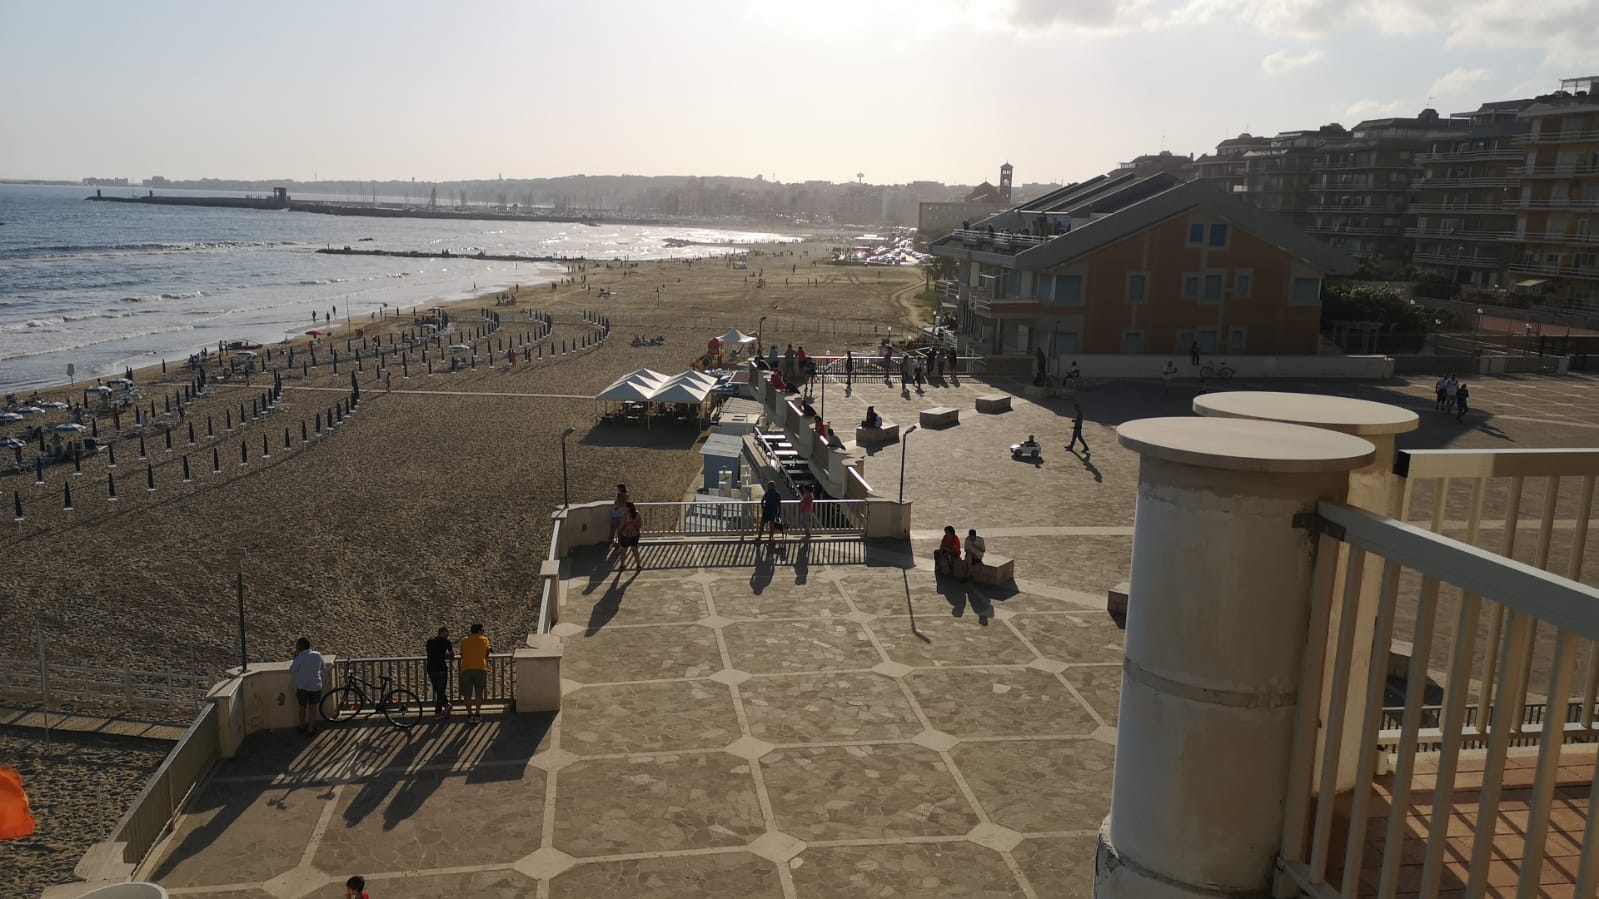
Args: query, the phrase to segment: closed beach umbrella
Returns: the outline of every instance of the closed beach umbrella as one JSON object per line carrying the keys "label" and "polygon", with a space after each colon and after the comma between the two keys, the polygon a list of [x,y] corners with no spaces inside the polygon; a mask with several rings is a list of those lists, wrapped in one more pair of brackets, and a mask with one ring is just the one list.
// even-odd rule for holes
{"label": "closed beach umbrella", "polygon": [[248,465],[248,443],[241,441],[240,447],[241,453],[240,463],[241,467]]}
{"label": "closed beach umbrella", "polygon": [[153,473],[153,468],[147,463],[147,492],[155,492],[156,488]]}
{"label": "closed beach umbrella", "polygon": [[98,437],[97,418],[91,418],[91,436]]}
{"label": "closed beach umbrella", "polygon": [[39,455],[36,459],[36,486],[44,486],[45,483],[43,471],[43,457]]}
{"label": "closed beach umbrella", "polygon": [[218,447],[213,446],[213,474],[221,474],[221,468]]}
{"label": "closed beach umbrella", "polygon": [[64,485],[64,511],[70,512],[74,510],[74,509],[70,487],[69,483]]}
{"label": "closed beach umbrella", "polygon": [[164,432],[164,448],[165,452],[170,453],[172,452],[172,433],[170,429]]}
{"label": "closed beach umbrella", "polygon": [[302,443],[307,442],[307,428],[303,418],[300,423],[300,435]]}
{"label": "closed beach umbrella", "polygon": [[182,465],[183,475],[182,479],[183,483],[188,484],[192,482],[189,464],[189,457],[185,454],[182,458]]}
{"label": "closed beach umbrella", "polygon": [[20,491],[14,489],[14,499],[15,521],[19,523],[23,522],[25,518],[23,504],[20,495]]}
{"label": "closed beach umbrella", "polygon": [[82,477],[81,464],[81,446],[74,446],[74,477]]}
{"label": "closed beach umbrella", "polygon": [[264,459],[270,457],[270,453],[267,435],[262,432],[261,437],[262,448],[261,457]]}
{"label": "closed beach umbrella", "polygon": [[231,433],[233,429],[231,413],[231,409],[225,411],[225,430]]}
{"label": "closed beach umbrella", "polygon": [[114,474],[108,472],[108,496],[107,501],[113,503],[117,501],[116,486],[115,488]]}
{"label": "closed beach umbrella", "polygon": [[107,445],[108,455],[108,460],[107,469],[115,469],[117,465],[115,457],[115,449],[114,445]]}
{"label": "closed beach umbrella", "polygon": [[292,447],[291,441],[291,436],[289,427],[285,427],[283,435],[284,436],[283,447],[286,451]]}
{"label": "closed beach umbrella", "polygon": [[189,422],[187,426],[188,428],[188,445],[192,446],[196,445],[196,440],[193,422]]}
{"label": "closed beach umbrella", "polygon": [[145,461],[147,458],[145,439],[142,433],[139,438],[139,448],[138,457],[140,461]]}

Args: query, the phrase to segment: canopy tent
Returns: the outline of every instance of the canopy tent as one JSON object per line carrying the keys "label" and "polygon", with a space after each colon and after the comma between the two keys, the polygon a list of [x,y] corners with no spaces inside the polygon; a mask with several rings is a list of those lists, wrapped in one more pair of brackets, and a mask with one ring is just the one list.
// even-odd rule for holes
{"label": "canopy tent", "polygon": [[[699,414],[703,419],[705,407],[719,382],[716,376],[690,370],[669,377],[649,369],[641,369],[622,376],[596,395],[595,399],[602,402],[638,403],[647,406],[661,404],[675,404],[700,407]],[[647,425],[649,416],[646,408],[645,420]]]}
{"label": "canopy tent", "polygon": [[686,372],[674,377],[660,387],[650,398],[650,402],[665,403],[704,404],[716,382],[714,378],[707,380],[694,372]]}
{"label": "canopy tent", "polygon": [[758,338],[745,334],[735,328],[725,334],[720,336],[719,339],[723,345],[732,344],[745,344],[755,342]]}

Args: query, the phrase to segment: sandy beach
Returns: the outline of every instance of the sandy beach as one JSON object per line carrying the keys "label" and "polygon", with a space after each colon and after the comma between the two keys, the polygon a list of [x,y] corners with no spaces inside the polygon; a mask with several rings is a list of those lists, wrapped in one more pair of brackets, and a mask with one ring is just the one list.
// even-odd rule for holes
{"label": "sandy beach", "polygon": [[[0,628],[31,655],[43,638],[53,658],[72,657],[76,663],[217,674],[238,661],[238,638],[230,548],[244,547],[248,637],[251,659],[286,659],[294,637],[308,634],[320,649],[344,656],[415,655],[438,625],[461,632],[480,619],[499,647],[520,641],[534,624],[534,580],[548,545],[550,513],[561,503],[560,433],[569,425],[569,475],[573,502],[608,498],[622,481],[643,501],[676,501],[693,488],[701,460],[692,450],[701,435],[689,429],[621,429],[598,426],[592,395],[622,373],[644,366],[675,373],[704,351],[706,338],[736,326],[753,333],[764,314],[767,343],[806,345],[811,353],[864,349],[891,326],[900,334],[919,314],[913,298],[924,282],[920,269],[826,265],[830,243],[757,246],[746,271],[719,259],[640,263],[632,269],[592,262],[563,286],[523,286],[516,306],[495,307],[493,295],[452,308],[458,324],[475,328],[477,307],[501,313],[501,337],[513,342],[531,329],[526,310],[546,311],[556,319],[542,360],[508,369],[498,348],[495,366],[427,377],[413,356],[409,381],[393,366],[388,393],[365,362],[360,410],[326,437],[302,444],[298,427],[347,397],[350,363],[287,380],[280,409],[227,433],[223,424],[271,384],[256,376],[250,386],[219,384],[186,410],[201,445],[191,449],[181,427],[168,456],[159,436],[145,436],[157,489],[149,493],[136,437],[115,442],[118,468],[110,471],[106,452],[84,460],[78,479],[69,464],[46,469],[46,488],[35,487],[33,467],[0,476],[0,490],[21,492],[27,521],[1,528]],[[550,359],[550,347],[593,332],[581,321],[584,309],[611,317],[614,338],[582,353]],[[182,389],[189,376],[178,363],[139,373],[146,403]],[[409,317],[355,323],[369,339],[412,326]],[[82,400],[82,384],[41,392],[42,396]],[[73,769],[59,766],[42,774],[47,792]],[[632,348],[633,335],[665,336],[663,346]],[[126,786],[135,791],[146,768],[132,764]],[[193,485],[182,485],[181,457],[188,453]],[[63,486],[72,489],[75,511],[63,511]],[[116,479],[118,502],[108,504],[108,474]],[[0,743],[0,764],[18,750]],[[342,327],[328,344],[344,350]],[[213,444],[224,472],[212,473]],[[209,415],[218,439],[204,437]],[[274,455],[260,458],[262,436]]]}

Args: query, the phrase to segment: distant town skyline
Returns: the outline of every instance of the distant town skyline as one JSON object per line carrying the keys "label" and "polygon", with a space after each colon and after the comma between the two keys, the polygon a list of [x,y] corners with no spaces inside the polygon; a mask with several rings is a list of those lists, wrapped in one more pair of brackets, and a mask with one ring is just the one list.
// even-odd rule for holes
{"label": "distant town skyline", "polygon": [[1487,101],[1547,93],[1563,78],[1599,72],[1599,0],[1457,0],[885,0],[881,2],[590,4],[484,2],[446,8],[418,2],[331,5],[289,1],[269,8],[160,1],[142,4],[27,5],[8,8],[0,35],[0,78],[16,87],[0,152],[0,178],[69,180],[87,177],[438,181],[599,175],[760,176],[789,183],[809,180],[970,184],[993,179],[1002,160],[1015,164],[1018,184],[1078,181],[1146,152],[1202,153],[1241,131],[1263,134],[1435,108],[1445,116]]}

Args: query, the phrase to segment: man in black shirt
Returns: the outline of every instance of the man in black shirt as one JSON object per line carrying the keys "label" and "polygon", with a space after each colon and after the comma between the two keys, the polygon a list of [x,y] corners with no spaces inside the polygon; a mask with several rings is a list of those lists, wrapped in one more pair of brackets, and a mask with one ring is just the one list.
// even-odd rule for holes
{"label": "man in black shirt", "polygon": [[436,717],[443,717],[448,714],[450,705],[448,701],[449,661],[454,658],[455,653],[447,628],[440,627],[437,636],[426,641],[426,671],[432,687],[434,696],[434,713]]}

